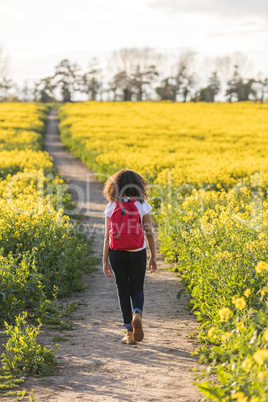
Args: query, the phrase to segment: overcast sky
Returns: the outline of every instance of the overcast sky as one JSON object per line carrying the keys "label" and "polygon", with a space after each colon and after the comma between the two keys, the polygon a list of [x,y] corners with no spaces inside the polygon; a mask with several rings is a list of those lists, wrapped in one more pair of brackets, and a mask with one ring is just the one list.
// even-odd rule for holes
{"label": "overcast sky", "polygon": [[169,54],[190,47],[203,57],[211,57],[229,54],[236,51],[247,53],[252,61],[252,71],[268,73],[268,0],[112,0],[0,0],[0,44],[10,53],[11,61],[10,76],[20,83],[27,78],[40,78],[52,73],[56,64],[63,58],[68,58],[86,68],[89,59],[95,55],[104,63],[113,51],[123,47],[140,47],[149,46]]}

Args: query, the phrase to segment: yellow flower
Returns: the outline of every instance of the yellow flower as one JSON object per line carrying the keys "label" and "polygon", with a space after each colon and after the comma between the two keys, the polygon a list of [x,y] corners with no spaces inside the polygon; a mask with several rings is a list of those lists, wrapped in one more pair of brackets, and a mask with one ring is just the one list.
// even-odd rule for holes
{"label": "yellow flower", "polygon": [[248,398],[248,397],[245,396],[243,392],[238,392],[231,394],[231,399],[235,399],[239,402],[247,402]]}
{"label": "yellow flower", "polygon": [[209,327],[208,334],[209,337],[212,336],[215,331],[216,328],[215,327],[211,327],[210,329]]}
{"label": "yellow flower", "polygon": [[265,234],[264,233],[260,233],[258,237],[260,239],[261,239],[265,238]]}
{"label": "yellow flower", "polygon": [[268,271],[268,264],[263,261],[259,261],[256,266],[255,269],[257,273],[260,273],[264,271]]}
{"label": "yellow flower", "polygon": [[260,292],[263,297],[267,292],[268,294],[268,286],[266,286],[262,288],[261,292]]}
{"label": "yellow flower", "polygon": [[222,336],[222,340],[225,341],[233,334],[231,333],[227,331],[228,332],[225,332]]}
{"label": "yellow flower", "polygon": [[266,349],[262,349],[258,350],[258,351],[254,353],[253,358],[259,365],[263,365],[264,361],[268,359],[268,350]]}
{"label": "yellow flower", "polygon": [[226,322],[231,317],[233,313],[232,312],[229,308],[223,308],[219,310],[219,314],[220,318],[221,321],[225,321]]}
{"label": "yellow flower", "polygon": [[239,322],[236,324],[236,328],[239,330],[246,328],[245,327],[244,323],[243,322]]}
{"label": "yellow flower", "polygon": [[246,359],[242,362],[241,367],[247,372],[249,372],[253,364],[253,361],[250,359],[248,358]]}
{"label": "yellow flower", "polygon": [[217,337],[217,328],[213,327],[212,327],[210,328],[209,328],[208,332],[208,336],[213,339],[216,339]]}
{"label": "yellow flower", "polygon": [[247,298],[248,297],[251,295],[251,289],[247,288],[244,292],[244,294]]}
{"label": "yellow flower", "polygon": [[258,373],[258,378],[262,380],[263,379],[268,379],[268,370],[263,371]]}
{"label": "yellow flower", "polygon": [[266,328],[266,330],[264,332],[263,336],[264,340],[268,342],[268,328]]}
{"label": "yellow flower", "polygon": [[237,301],[238,296],[236,295],[232,297],[232,303],[236,304],[235,303],[236,299]]}
{"label": "yellow flower", "polygon": [[245,307],[246,306],[246,302],[244,298],[239,298],[235,299],[234,303],[236,308],[239,310],[243,310]]}

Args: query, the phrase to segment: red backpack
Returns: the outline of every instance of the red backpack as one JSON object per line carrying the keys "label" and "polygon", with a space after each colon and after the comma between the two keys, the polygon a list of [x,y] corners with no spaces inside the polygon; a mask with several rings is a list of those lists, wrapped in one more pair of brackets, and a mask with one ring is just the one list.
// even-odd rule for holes
{"label": "red backpack", "polygon": [[117,202],[113,210],[112,214],[110,218],[109,229],[109,245],[111,249],[120,250],[131,250],[135,249],[142,248],[144,243],[144,235],[140,213],[135,205],[136,199],[130,199],[126,202]]}

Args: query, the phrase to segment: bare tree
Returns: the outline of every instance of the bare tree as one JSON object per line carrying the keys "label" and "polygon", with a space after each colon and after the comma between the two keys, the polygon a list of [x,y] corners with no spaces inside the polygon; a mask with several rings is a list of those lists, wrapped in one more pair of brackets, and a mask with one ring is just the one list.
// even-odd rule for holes
{"label": "bare tree", "polygon": [[261,93],[260,100],[262,104],[265,100],[265,95],[268,94],[268,77],[261,79],[258,81],[261,87],[260,91]]}
{"label": "bare tree", "polygon": [[250,74],[250,71],[252,67],[252,64],[248,57],[248,56],[241,52],[235,52],[230,55],[225,56],[216,58],[215,61],[216,70],[218,71],[220,76],[227,81],[231,79],[233,75],[234,70],[234,66],[237,66],[241,76],[245,77]]}
{"label": "bare tree", "polygon": [[249,99],[249,95],[254,93],[253,82],[252,78],[246,78],[250,73],[252,68],[252,64],[248,56],[243,53],[239,52],[234,52],[233,54],[222,57],[216,57],[216,68],[219,73],[219,75],[223,80],[226,86],[226,90],[225,94],[229,102],[236,100],[240,101]]}
{"label": "bare tree", "polygon": [[98,65],[96,58],[93,58],[89,63],[89,67],[88,71],[81,76],[80,83],[79,88],[80,86],[80,92],[88,95],[89,100],[96,100],[97,96],[100,91],[102,87],[102,79],[101,70]]}
{"label": "bare tree", "polygon": [[81,68],[75,63],[72,64],[68,59],[63,59],[55,68],[55,72],[54,77],[55,81],[55,85],[59,87],[61,92],[63,102],[69,102],[72,100],[74,92],[79,89],[79,83],[78,72]]}
{"label": "bare tree", "polygon": [[54,101],[55,101],[55,96],[54,91],[56,87],[56,85],[53,81],[54,77],[53,76],[51,77],[47,77],[43,79],[36,81],[35,80],[33,93],[34,101],[37,102],[48,103]]}
{"label": "bare tree", "polygon": [[212,102],[216,101],[215,100],[216,95],[218,94],[221,88],[221,86],[220,79],[219,79],[217,71],[214,71],[209,79],[209,86],[208,86],[210,91],[211,101]]}
{"label": "bare tree", "polygon": [[108,86],[106,91],[108,94],[108,98],[110,101],[110,94],[112,94],[112,100],[115,102],[117,100],[118,96],[118,90],[119,86],[116,80],[116,79],[115,75],[112,80],[109,81]]}
{"label": "bare tree", "polygon": [[125,71],[122,71],[118,73],[113,77],[113,82],[116,89],[120,89],[121,90],[123,94],[123,98],[121,98],[125,101],[130,101],[132,100],[133,92],[133,87],[131,78],[127,75]]}
{"label": "bare tree", "polygon": [[188,74],[183,78],[181,87],[183,102],[186,102],[187,100],[188,94],[190,94],[192,88],[194,83],[194,74]]}
{"label": "bare tree", "polygon": [[[183,98],[183,102],[185,102],[188,94],[189,93],[194,80],[193,64],[196,54],[192,49],[187,49],[181,53],[178,60],[177,65],[177,72],[174,78],[175,80],[175,89],[174,93],[177,98],[177,94],[181,92]],[[176,98],[174,99],[176,102]]]}
{"label": "bare tree", "polygon": [[117,90],[122,90],[122,99],[126,101],[132,100],[134,95],[139,102],[144,99],[147,95],[146,91],[152,86],[155,78],[158,74],[157,69],[157,63],[160,59],[160,55],[150,48],[123,48],[118,51],[113,53],[112,57],[109,63],[109,67],[114,73],[110,87],[113,91],[116,98]]}
{"label": "bare tree", "polygon": [[24,82],[21,92],[22,97],[22,101],[25,102],[29,102],[30,91],[29,84],[29,80],[26,79]]}
{"label": "bare tree", "polygon": [[143,101],[147,96],[147,92],[153,85],[156,79],[159,75],[158,68],[161,61],[161,57],[159,53],[155,52],[152,48],[146,47],[141,49],[136,49],[136,54],[135,69],[132,73],[131,77],[137,101]]}
{"label": "bare tree", "polygon": [[13,86],[14,85],[11,79],[9,79],[4,76],[3,77],[0,83],[0,89],[2,93],[1,100],[4,101],[8,100],[8,96],[9,88],[10,90]]}
{"label": "bare tree", "polygon": [[155,65],[151,65],[147,67],[145,68],[147,69],[142,69],[140,65],[137,65],[135,71],[132,75],[132,82],[136,93],[136,97],[137,101],[141,101],[144,100],[144,96],[147,96],[147,90],[152,87],[153,83],[154,83],[155,79],[159,74],[157,70],[157,66]]}
{"label": "bare tree", "polygon": [[226,94],[230,103],[232,102],[234,98],[238,101],[246,101],[250,99],[250,95],[256,96],[256,92],[253,86],[255,80],[251,78],[252,79],[243,79],[240,72],[239,67],[238,65],[234,65],[233,75],[232,75],[231,79],[227,81],[227,85]]}
{"label": "bare tree", "polygon": [[4,50],[3,46],[0,46],[0,99],[3,101],[7,100],[9,88],[10,90],[14,84],[13,84],[11,79],[8,79],[9,59],[9,54]]}
{"label": "bare tree", "polygon": [[156,87],[155,91],[161,100],[173,100],[174,98],[173,86],[170,82],[170,78],[169,77],[164,79],[161,82],[161,86]]}
{"label": "bare tree", "polygon": [[238,65],[234,65],[234,69],[233,73],[231,77],[227,82],[227,86],[226,95],[228,98],[228,102],[230,103],[232,102],[234,97],[237,97],[238,87],[241,86],[242,81],[242,77],[240,76],[239,67]]}
{"label": "bare tree", "polygon": [[209,78],[209,83],[207,87],[203,88],[200,89],[199,94],[199,101],[212,102],[216,101],[215,100],[215,96],[219,93],[221,87],[220,82],[217,71],[214,71]]}
{"label": "bare tree", "polygon": [[114,95],[114,100],[116,100],[118,96],[118,90],[121,90],[123,94],[122,97],[123,100],[132,100],[132,89],[131,76],[133,69],[135,57],[134,59],[134,53],[135,53],[133,48],[122,48],[117,51],[113,51],[111,59],[108,62],[108,70],[112,72],[112,78],[110,84],[109,83],[110,89]]}
{"label": "bare tree", "polygon": [[187,97],[190,92],[195,80],[194,64],[196,53],[190,49],[186,49],[185,51],[181,52],[174,66],[171,67],[171,74],[169,77],[165,77],[162,81],[163,87],[157,87],[156,90],[157,94],[160,95],[160,99],[163,100],[167,97],[170,98],[174,102],[178,101],[178,96],[181,95],[184,103],[187,99]]}
{"label": "bare tree", "polygon": [[262,103],[265,101],[266,95],[268,92],[268,77],[265,77],[263,73],[259,71],[253,84],[252,87],[254,91],[254,99],[256,103],[258,100]]}

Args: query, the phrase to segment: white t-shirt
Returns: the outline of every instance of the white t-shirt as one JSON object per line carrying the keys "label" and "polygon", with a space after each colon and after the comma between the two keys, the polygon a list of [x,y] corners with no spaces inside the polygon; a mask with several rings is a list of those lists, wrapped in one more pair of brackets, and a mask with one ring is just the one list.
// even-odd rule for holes
{"label": "white t-shirt", "polygon": [[[152,208],[147,201],[145,201],[142,203],[139,201],[135,201],[135,203],[134,203],[138,210],[142,219],[144,215],[148,214],[151,210]],[[104,213],[107,217],[111,217],[113,210],[116,204],[115,202],[111,203],[109,202],[107,205],[105,210]],[[138,249],[132,250],[125,250],[128,251],[139,251],[145,248],[146,248],[146,243],[144,239],[144,242],[143,247]],[[129,197],[125,197],[127,198],[123,199],[123,202],[127,202],[127,201]]]}

